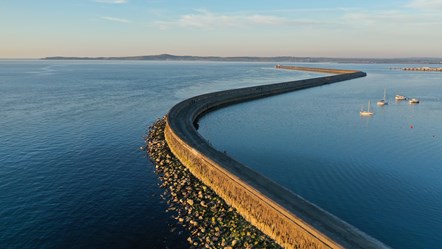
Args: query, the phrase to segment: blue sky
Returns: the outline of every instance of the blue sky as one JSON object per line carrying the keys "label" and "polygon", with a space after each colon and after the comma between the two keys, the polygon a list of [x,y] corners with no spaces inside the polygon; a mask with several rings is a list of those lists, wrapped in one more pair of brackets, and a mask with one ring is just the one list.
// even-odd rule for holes
{"label": "blue sky", "polygon": [[157,54],[166,53],[182,55],[249,56],[274,56],[379,57],[442,57],[442,0],[372,0],[368,1],[356,0],[320,0],[316,1],[278,0],[227,0],[221,1],[205,0],[27,0],[0,0],[0,58],[36,58],[48,56],[117,56]]}

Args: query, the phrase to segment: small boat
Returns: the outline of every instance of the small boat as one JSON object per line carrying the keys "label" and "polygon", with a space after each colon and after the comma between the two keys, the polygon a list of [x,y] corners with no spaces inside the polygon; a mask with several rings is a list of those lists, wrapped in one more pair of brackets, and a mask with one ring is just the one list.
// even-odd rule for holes
{"label": "small boat", "polygon": [[402,95],[396,95],[395,98],[395,100],[407,100],[407,97],[406,97]]}
{"label": "small boat", "polygon": [[374,113],[370,111],[370,101],[369,99],[368,104],[367,111],[365,111],[362,109],[361,108],[360,115],[361,116],[372,116]]}
{"label": "small boat", "polygon": [[381,100],[377,101],[377,105],[380,106],[388,105],[388,102],[386,96],[386,89],[384,89],[384,98]]}
{"label": "small boat", "polygon": [[419,99],[413,98],[409,100],[410,105],[411,104],[415,104],[420,103]]}

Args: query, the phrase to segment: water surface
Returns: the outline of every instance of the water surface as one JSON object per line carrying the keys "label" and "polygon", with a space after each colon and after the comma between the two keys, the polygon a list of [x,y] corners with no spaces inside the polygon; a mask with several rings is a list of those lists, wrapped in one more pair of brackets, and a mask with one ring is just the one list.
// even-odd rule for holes
{"label": "water surface", "polygon": [[[323,67],[358,69],[368,72],[368,77],[281,95],[227,107],[209,114],[200,120],[199,132],[217,148],[243,163],[376,238],[395,248],[441,248],[442,241],[442,74],[435,72],[409,72],[388,69],[392,67],[404,67],[400,65],[333,65],[316,65]],[[394,101],[395,94],[419,98],[422,103],[412,106],[407,101],[398,102]],[[359,116],[360,107],[366,108],[369,99],[375,115],[368,118]],[[383,97],[384,87],[389,97],[389,105],[377,107],[375,102]]]}
{"label": "water surface", "polygon": [[12,61],[2,60],[0,64],[0,248],[187,248],[187,234],[181,229],[176,229],[177,223],[166,210],[167,205],[159,195],[163,192],[158,186],[159,182],[152,166],[139,147],[143,146],[147,128],[154,120],[163,116],[175,103],[198,94],[239,87],[312,77],[311,73],[275,71],[271,63],[140,62],[120,61]]}

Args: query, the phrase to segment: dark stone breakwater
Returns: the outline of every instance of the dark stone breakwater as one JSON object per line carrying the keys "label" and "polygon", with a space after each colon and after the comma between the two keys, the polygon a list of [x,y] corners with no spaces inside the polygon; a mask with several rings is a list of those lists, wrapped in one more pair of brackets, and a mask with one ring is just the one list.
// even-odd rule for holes
{"label": "dark stone breakwater", "polygon": [[147,152],[155,166],[156,172],[161,180],[161,186],[165,192],[165,197],[169,206],[168,211],[172,212],[178,222],[190,232],[188,239],[191,248],[281,248],[277,243],[248,222],[241,216],[212,190],[195,177],[189,171],[171,152],[164,138],[165,118],[156,121],[149,129],[148,135],[146,139],[146,145]]}

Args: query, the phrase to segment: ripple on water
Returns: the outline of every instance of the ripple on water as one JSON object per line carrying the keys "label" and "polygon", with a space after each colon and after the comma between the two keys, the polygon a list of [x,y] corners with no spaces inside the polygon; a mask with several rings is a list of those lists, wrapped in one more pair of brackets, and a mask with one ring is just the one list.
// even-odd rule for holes
{"label": "ripple on water", "polygon": [[[372,73],[369,68],[367,78],[292,93],[241,104],[218,110],[201,119],[199,132],[218,149],[228,151],[231,156],[274,180],[367,233],[396,248],[440,248],[442,238],[434,231],[442,231],[442,166],[442,138],[440,126],[442,119],[441,107],[442,91],[439,85],[441,75],[421,73],[412,77],[405,72],[393,72],[378,66]],[[401,102],[390,101],[389,106],[379,107],[372,104],[375,115],[369,118],[360,118],[358,112],[361,105],[365,106],[369,98],[373,104],[381,96],[386,85],[390,94],[402,94],[426,100],[416,106],[405,101]]]}

